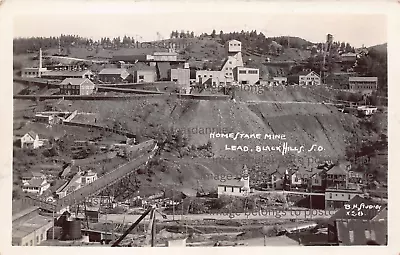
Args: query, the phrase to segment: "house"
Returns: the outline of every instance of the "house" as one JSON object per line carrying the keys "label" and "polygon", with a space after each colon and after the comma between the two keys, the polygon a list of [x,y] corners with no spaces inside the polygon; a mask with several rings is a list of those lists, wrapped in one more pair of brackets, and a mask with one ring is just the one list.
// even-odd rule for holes
{"label": "house", "polygon": [[346,62],[355,63],[357,61],[358,55],[355,53],[345,53],[340,55],[340,58],[342,62]]}
{"label": "house", "polygon": [[93,172],[90,170],[86,172],[82,175],[82,179],[81,181],[82,185],[86,185],[91,183],[95,181],[96,179],[97,181],[97,173]]}
{"label": "house", "polygon": [[337,189],[347,189],[348,187],[348,183],[349,171],[351,167],[351,166],[345,163],[341,163],[334,166],[327,171],[326,170],[325,177],[325,186],[326,188]]}
{"label": "house", "polygon": [[45,179],[39,178],[32,178],[32,179],[26,182],[24,182],[22,188],[23,192],[32,193],[40,195],[42,195],[45,190],[47,190],[50,186],[50,185]]}
{"label": "house", "polygon": [[35,149],[43,145],[43,141],[39,139],[39,138],[38,134],[32,131],[31,131],[27,133],[20,139],[21,144],[21,148],[31,148]]}
{"label": "house", "polygon": [[136,83],[151,83],[156,81],[157,79],[157,77],[156,68],[152,66],[142,65],[142,66],[134,68],[133,75],[133,82]]}
{"label": "house", "polygon": [[95,84],[90,80],[86,78],[66,78],[61,82],[59,86],[60,90],[60,94],[65,95],[88,95],[92,94],[95,89]]}
{"label": "house", "polygon": [[358,106],[360,107],[357,107],[358,112],[359,116],[368,116],[373,115],[376,111],[377,113],[378,108],[376,107]]}
{"label": "house", "polygon": [[221,180],[219,181],[217,189],[218,197],[220,197],[224,195],[233,196],[247,196],[250,191],[250,185],[249,187],[250,181],[249,183],[250,178],[248,173],[247,166],[243,165],[243,170],[240,179],[226,180]]}
{"label": "house", "polygon": [[363,94],[372,94],[372,92],[377,91],[378,87],[378,78],[376,77],[349,77],[349,89],[354,92],[359,92]]}
{"label": "house", "polygon": [[281,190],[284,186],[285,174],[287,174],[287,170],[283,168],[279,168],[268,172],[267,174],[268,176],[267,182],[265,184],[266,188],[269,189]]}
{"label": "house", "polygon": [[126,69],[122,68],[105,68],[100,71],[98,75],[99,80],[105,83],[119,83],[123,82],[128,78],[130,74],[129,73]]}
{"label": "house", "polygon": [[319,75],[313,71],[302,71],[297,74],[288,76],[288,78],[287,80],[289,84],[297,84],[301,86],[317,85],[321,85],[321,79]]}
{"label": "house", "polygon": [[327,188],[325,191],[325,210],[334,209],[340,208],[344,206],[344,204],[349,202],[352,199],[357,196],[359,196],[363,194],[362,190],[356,189],[333,189]]}
{"label": "house", "polygon": [[275,86],[276,85],[286,85],[288,80],[287,77],[273,77],[272,80]]}
{"label": "house", "polygon": [[89,70],[83,70],[81,71],[49,71],[42,74],[42,78],[51,79],[63,80],[67,78],[82,78],[92,79],[94,74]]}
{"label": "house", "polygon": [[28,182],[33,179],[35,178],[40,179],[46,179],[46,176],[43,174],[39,172],[35,172],[31,171],[30,172],[24,173],[22,175],[22,182]]}
{"label": "house", "polygon": [[373,241],[375,243],[383,245],[387,242],[387,209],[382,205],[374,202],[366,197],[364,197],[357,195],[343,205],[328,221],[328,241],[331,243],[336,243],[340,245],[365,245],[369,242]]}

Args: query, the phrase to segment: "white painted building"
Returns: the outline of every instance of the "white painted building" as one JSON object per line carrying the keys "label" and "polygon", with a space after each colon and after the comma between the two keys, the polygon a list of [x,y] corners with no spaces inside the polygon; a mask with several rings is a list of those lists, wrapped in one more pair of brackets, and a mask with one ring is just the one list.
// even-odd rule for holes
{"label": "white painted building", "polygon": [[24,183],[23,182],[22,190],[23,192],[36,194],[40,195],[44,194],[42,193],[47,190],[50,186],[50,185],[45,179],[39,178],[34,178]]}
{"label": "white painted building", "polygon": [[20,139],[21,144],[21,148],[31,148],[35,149],[43,145],[43,141],[40,140],[38,134],[32,131],[31,131],[27,133]]}
{"label": "white painted building", "polygon": [[224,195],[233,196],[247,196],[250,192],[250,185],[249,187],[250,179],[249,174],[246,166],[243,167],[242,175],[240,179],[227,180],[221,181],[218,183],[217,194],[218,192],[218,197],[220,197]]}

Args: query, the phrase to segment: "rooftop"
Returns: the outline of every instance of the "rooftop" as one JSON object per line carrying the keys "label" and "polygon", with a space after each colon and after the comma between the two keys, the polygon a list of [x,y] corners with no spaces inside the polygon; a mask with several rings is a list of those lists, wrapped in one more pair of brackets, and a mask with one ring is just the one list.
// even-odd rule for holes
{"label": "rooftop", "polygon": [[80,85],[86,81],[87,80],[89,79],[86,78],[67,78],[63,80],[60,84],[61,85]]}
{"label": "rooftop", "polygon": [[372,222],[368,220],[339,220],[336,222],[337,234],[338,240],[340,245],[366,245],[368,241],[372,240],[381,245],[386,244],[387,232],[387,224],[384,222]]}
{"label": "rooftop", "polygon": [[379,79],[376,77],[349,77],[349,81],[376,81]]}
{"label": "rooftop", "polygon": [[28,183],[28,185],[23,186],[25,187],[41,187],[44,181],[43,179],[39,178],[35,178],[31,179]]}
{"label": "rooftop", "polygon": [[42,76],[81,76],[86,74],[90,74],[93,73],[89,70],[84,70],[82,71],[48,71],[42,74]]}
{"label": "rooftop", "polygon": [[127,71],[127,70],[123,68],[104,68],[106,69],[102,69],[99,73],[100,75],[105,74],[105,75],[110,74],[120,74],[120,75],[128,72]]}
{"label": "rooftop", "polygon": [[12,227],[12,237],[15,238],[22,238],[28,235],[38,229],[48,224],[52,224],[52,222],[51,217],[47,217],[39,215],[37,216],[32,218],[24,222],[20,225]]}

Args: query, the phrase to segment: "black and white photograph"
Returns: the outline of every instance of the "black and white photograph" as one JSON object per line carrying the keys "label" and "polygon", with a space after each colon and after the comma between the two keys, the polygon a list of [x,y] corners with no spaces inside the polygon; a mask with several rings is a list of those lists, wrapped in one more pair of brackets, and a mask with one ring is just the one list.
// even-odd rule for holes
{"label": "black and white photograph", "polygon": [[184,12],[102,13],[32,13],[13,16],[13,61],[12,137],[12,246],[141,247],[365,246],[371,245],[388,246],[388,140],[388,17],[383,13],[273,13],[214,11],[193,8]]}

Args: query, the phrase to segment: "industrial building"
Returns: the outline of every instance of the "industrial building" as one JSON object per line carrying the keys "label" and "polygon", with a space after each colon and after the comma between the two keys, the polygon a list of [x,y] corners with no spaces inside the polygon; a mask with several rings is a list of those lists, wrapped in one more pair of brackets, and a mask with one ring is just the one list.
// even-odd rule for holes
{"label": "industrial building", "polygon": [[23,68],[21,71],[21,77],[28,78],[39,78],[45,73],[48,71],[46,68],[43,68],[42,59],[42,49],[39,49],[39,67],[33,67]]}
{"label": "industrial building", "polygon": [[365,94],[370,94],[378,89],[378,78],[376,77],[349,77],[349,88],[351,91],[358,92]]}
{"label": "industrial building", "polygon": [[231,85],[235,82],[241,84],[253,85],[259,81],[259,70],[254,68],[250,68],[244,67],[241,50],[241,42],[236,40],[231,40],[225,43],[225,47],[227,58],[224,63],[220,71],[210,70],[202,70],[196,71],[196,83],[200,84],[204,84],[216,86],[222,86]]}
{"label": "industrial building", "polygon": [[47,240],[47,232],[53,225],[53,221],[50,217],[46,217],[39,214],[39,207],[30,207],[18,213],[13,215],[12,220],[12,245],[19,246],[36,246],[45,240]]}
{"label": "industrial building", "polygon": [[82,70],[80,71],[47,71],[40,76],[43,78],[50,79],[63,80],[67,78],[82,78],[92,79],[94,74],[89,70]]}
{"label": "industrial building", "polygon": [[129,73],[126,69],[122,68],[105,68],[100,71],[98,75],[99,80],[105,83],[118,83],[123,82],[128,78],[130,74]]}
{"label": "industrial building", "polygon": [[60,94],[65,95],[89,95],[93,93],[95,89],[95,84],[90,80],[86,78],[67,78],[61,82],[59,86],[60,90]]}

